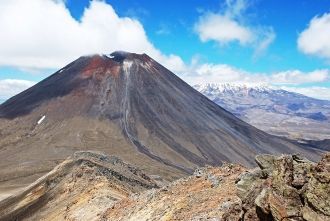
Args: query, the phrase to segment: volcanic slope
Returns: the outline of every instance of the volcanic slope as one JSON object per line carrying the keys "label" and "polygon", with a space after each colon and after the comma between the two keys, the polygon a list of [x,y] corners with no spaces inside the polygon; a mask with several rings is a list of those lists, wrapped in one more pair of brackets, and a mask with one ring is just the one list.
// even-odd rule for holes
{"label": "volcanic slope", "polygon": [[74,152],[80,150],[94,150],[117,156],[153,175],[159,175],[167,179],[172,180],[193,171],[196,166],[217,165],[225,161],[239,163],[249,166],[254,165],[253,157],[259,153],[270,153],[274,154],[298,152],[313,160],[317,160],[319,153],[313,149],[303,148],[284,139],[269,135],[242,121],[214,103],[191,87],[174,74],[145,54],[138,54],[122,52],[115,52],[110,55],[97,55],[81,57],[34,86],[8,100],[0,106],[0,190],[10,191],[28,183],[47,172]]}

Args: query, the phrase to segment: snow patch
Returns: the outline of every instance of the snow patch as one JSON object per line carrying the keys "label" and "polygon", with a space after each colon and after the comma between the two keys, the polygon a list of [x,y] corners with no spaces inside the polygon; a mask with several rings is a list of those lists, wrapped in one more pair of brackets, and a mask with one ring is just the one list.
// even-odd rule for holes
{"label": "snow patch", "polygon": [[194,88],[200,92],[205,93],[211,93],[209,94],[228,92],[235,92],[253,89],[254,90],[261,92],[269,92],[280,89],[278,88],[273,86],[265,83],[207,83],[205,84],[198,84],[193,86]]}
{"label": "snow patch", "polygon": [[104,54],[104,56],[108,57],[108,58],[112,59],[116,56],[114,56],[110,54],[111,55],[107,54]]}
{"label": "snow patch", "polygon": [[123,69],[127,76],[128,73],[129,75],[129,71],[133,63],[133,61],[125,60],[123,63]]}
{"label": "snow patch", "polygon": [[103,55],[104,57],[104,54],[98,53],[95,53],[91,54],[87,54],[82,56],[82,57],[87,58],[92,58],[96,56],[102,57]]}
{"label": "snow patch", "polygon": [[43,122],[46,117],[44,114],[39,120],[37,123],[39,125]]}

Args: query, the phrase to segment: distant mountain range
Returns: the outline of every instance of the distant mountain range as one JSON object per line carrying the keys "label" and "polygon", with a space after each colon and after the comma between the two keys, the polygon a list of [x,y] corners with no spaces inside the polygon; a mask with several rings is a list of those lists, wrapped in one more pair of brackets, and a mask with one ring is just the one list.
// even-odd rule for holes
{"label": "distant mountain range", "polygon": [[222,84],[203,84],[195,85],[194,88],[219,105],[243,120],[271,134],[297,139],[308,139],[317,140],[330,138],[330,101],[314,99],[297,93],[291,92],[275,87],[259,84],[233,84],[226,83]]}

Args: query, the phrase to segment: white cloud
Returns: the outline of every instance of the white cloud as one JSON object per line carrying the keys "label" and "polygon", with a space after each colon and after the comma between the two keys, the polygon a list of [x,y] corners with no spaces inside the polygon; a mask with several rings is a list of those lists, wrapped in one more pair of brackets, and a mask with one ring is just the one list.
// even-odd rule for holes
{"label": "white cloud", "polygon": [[247,81],[249,77],[250,79],[251,73],[245,71],[225,64],[197,64],[193,66],[182,75],[184,80],[185,80],[190,84],[192,85],[202,83],[221,83],[242,82]]}
{"label": "white cloud", "polygon": [[211,40],[217,41],[218,43],[223,44],[233,41],[237,41],[241,44],[245,44],[252,41],[253,35],[251,31],[247,28],[239,24],[235,21],[225,16],[212,13],[207,13],[199,19],[195,26],[195,30],[199,35],[202,42],[205,42]]}
{"label": "white cloud", "polygon": [[20,92],[34,85],[36,83],[34,82],[25,80],[9,79],[3,79],[5,80],[0,80],[0,100],[4,100],[10,97],[15,95]]}
{"label": "white cloud", "polygon": [[326,82],[330,80],[330,73],[328,69],[319,69],[321,70],[317,70],[310,72],[305,73],[299,70],[295,70],[280,72],[273,74],[270,79],[273,82],[279,84],[296,84],[311,83],[315,83]]}
{"label": "white cloud", "polygon": [[298,47],[303,53],[320,57],[330,59],[330,40],[329,42],[330,36],[330,13],[326,13],[323,15],[318,17],[318,16],[314,17],[310,22],[307,28],[299,35],[298,40]]}
{"label": "white cloud", "polygon": [[322,69],[316,70],[309,72],[305,72],[298,70],[291,70],[279,72],[269,73],[271,74],[263,73],[254,73],[250,72],[225,64],[214,64],[210,63],[200,64],[195,62],[181,75],[185,80],[191,84],[206,83],[212,83],[216,82],[221,83],[242,83],[247,82],[262,83],[266,83],[276,85],[297,85],[307,83],[315,83],[330,82],[330,69]]}
{"label": "white cloud", "polygon": [[194,26],[194,29],[197,34],[202,42],[213,41],[217,42],[221,45],[226,44],[232,42],[238,42],[242,45],[247,45],[252,46],[255,50],[254,54],[254,58],[256,58],[263,54],[267,49],[271,43],[275,40],[276,35],[272,27],[269,27],[257,25],[249,25],[246,18],[245,11],[248,7],[248,1],[244,0],[226,0],[225,4],[225,8],[222,12],[218,13],[210,12],[204,13],[199,19]]}
{"label": "white cloud", "polygon": [[146,53],[169,68],[174,71],[179,71],[186,67],[180,57],[173,55],[164,55],[149,41],[142,25],[139,21],[128,17],[119,17],[111,6],[102,1],[95,0],[91,1],[89,7],[86,8],[80,21],[75,20],[70,14],[63,1],[57,0],[35,0],[31,1],[21,0],[2,0],[0,8],[0,28],[1,32],[0,39],[0,66],[10,66],[30,68],[59,68],[75,59],[81,55],[99,53],[110,53],[116,50],[123,50],[141,53]]}

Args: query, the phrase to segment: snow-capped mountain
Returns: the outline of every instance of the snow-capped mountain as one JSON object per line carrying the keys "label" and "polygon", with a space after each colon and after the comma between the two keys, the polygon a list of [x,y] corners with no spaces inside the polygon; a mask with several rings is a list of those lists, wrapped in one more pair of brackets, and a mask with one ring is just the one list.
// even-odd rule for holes
{"label": "snow-capped mountain", "polygon": [[234,92],[245,90],[249,90],[251,89],[256,90],[261,92],[272,91],[270,90],[275,90],[275,87],[273,87],[267,84],[263,84],[257,83],[256,84],[252,83],[208,83],[204,84],[198,84],[194,86],[194,87],[200,91],[208,91],[212,93],[213,92],[231,92],[236,91]]}
{"label": "snow-capped mountain", "polygon": [[330,138],[330,101],[320,100],[312,98],[296,93],[287,91],[275,86],[271,86],[266,84],[250,84],[228,83],[218,84],[215,83],[211,84],[198,84],[193,87],[216,103],[242,119],[259,128],[276,135],[287,136],[292,138],[319,139]]}

